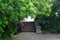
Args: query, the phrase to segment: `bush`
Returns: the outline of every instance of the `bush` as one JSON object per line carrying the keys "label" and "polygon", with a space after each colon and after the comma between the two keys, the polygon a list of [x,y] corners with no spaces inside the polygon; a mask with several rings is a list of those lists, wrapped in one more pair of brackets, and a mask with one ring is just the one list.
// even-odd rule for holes
{"label": "bush", "polygon": [[[38,4],[37,2],[38,5],[35,4],[38,10],[38,14],[36,16],[35,22],[36,20],[42,28],[42,31],[43,33],[47,32],[48,33],[47,29],[48,30],[49,29],[45,27],[49,25],[48,24],[47,22],[49,22],[45,19],[48,18],[50,16],[51,12],[51,6],[53,5],[51,5],[53,1],[54,0],[42,0],[44,1],[40,0]],[[47,23],[47,24],[46,25],[46,23]],[[44,31],[45,31],[46,32],[44,32]]]}
{"label": "bush", "polygon": [[[47,0],[45,0],[44,2],[42,2],[42,4],[39,5],[42,5],[42,7],[41,6],[38,6],[39,9],[41,9],[41,10],[39,10],[40,11],[39,14],[36,15],[36,19],[35,20],[37,21],[42,28],[43,33],[45,31],[45,32],[50,32],[50,33],[59,33],[60,32],[60,6],[59,5],[60,5],[60,0],[51,0],[51,1],[49,0],[47,1]],[[46,6],[49,5],[49,7]],[[44,4],[43,6],[42,4]],[[45,4],[45,3],[47,3]],[[46,4],[48,4],[46,5]],[[46,2],[45,1],[46,1]],[[52,4],[52,5],[51,5]]]}
{"label": "bush", "polygon": [[[44,15],[39,15],[41,16],[37,15],[37,17],[36,21],[38,22],[42,29],[42,32],[45,33],[45,32],[48,33],[60,33],[60,20],[57,19],[49,16],[47,17]],[[39,17],[39,18],[38,19],[38,17]]]}
{"label": "bush", "polygon": [[18,25],[17,25],[19,21],[20,21],[26,17],[28,16],[26,15],[30,15],[35,16],[33,14],[37,13],[36,12],[35,6],[34,5],[31,0],[0,0],[0,40],[9,40],[10,37],[17,31]]}

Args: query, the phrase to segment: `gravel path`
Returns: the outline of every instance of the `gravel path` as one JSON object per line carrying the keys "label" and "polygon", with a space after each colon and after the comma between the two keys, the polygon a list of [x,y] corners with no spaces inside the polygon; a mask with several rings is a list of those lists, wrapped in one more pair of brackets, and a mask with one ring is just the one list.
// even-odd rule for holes
{"label": "gravel path", "polygon": [[19,34],[14,36],[12,40],[60,40],[60,34],[38,34],[31,32],[23,32]]}

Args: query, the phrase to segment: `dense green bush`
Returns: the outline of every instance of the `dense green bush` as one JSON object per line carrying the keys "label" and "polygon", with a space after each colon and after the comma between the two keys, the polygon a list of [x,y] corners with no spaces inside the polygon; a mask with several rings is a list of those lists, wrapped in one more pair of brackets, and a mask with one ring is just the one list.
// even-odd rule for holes
{"label": "dense green bush", "polygon": [[8,37],[9,39],[12,35],[13,37],[13,35],[16,31],[18,27],[18,25],[17,25],[19,21],[20,21],[26,17],[28,16],[26,15],[31,15],[33,18],[34,15],[32,14],[36,14],[36,9],[32,1],[30,0],[0,0],[0,40],[9,40]]}
{"label": "dense green bush", "polygon": [[39,24],[41,27],[43,33],[60,33],[60,20],[54,18],[49,16],[50,17],[46,17],[45,15],[38,15],[39,18],[36,19]]}
{"label": "dense green bush", "polygon": [[[36,18],[35,21],[37,21],[42,28],[42,32],[44,32],[47,33],[46,29],[45,29],[46,27],[45,26],[46,24],[45,24],[46,20],[45,20],[45,15],[46,17],[49,17],[51,13],[51,7],[52,5],[51,2],[52,2],[52,0],[44,0],[43,1],[41,0],[37,3],[37,2],[35,2],[36,4],[35,5],[37,8],[38,9],[38,14],[36,15]],[[48,29],[48,28],[47,28]],[[45,31],[44,31],[45,30]]]}
{"label": "dense green bush", "polygon": [[[59,33],[60,32],[60,6],[59,5],[60,4],[60,1],[59,0],[55,0],[51,2],[51,4],[49,4],[49,2],[47,3],[52,6],[46,7],[46,5],[45,5],[45,1],[43,7],[39,9],[43,9],[44,14],[37,14],[37,16],[36,16],[36,20],[38,22],[42,29],[43,34],[45,32],[45,33]],[[44,8],[43,8],[44,6],[45,5],[46,10],[44,10]],[[51,10],[49,11],[49,10]],[[42,12],[40,11],[40,12]],[[45,14],[45,13],[47,13]],[[49,14],[47,15],[47,14]],[[46,2],[47,2],[47,1]],[[52,5],[51,4],[52,4]],[[49,7],[50,7],[50,8]],[[49,16],[48,16],[49,15]]]}

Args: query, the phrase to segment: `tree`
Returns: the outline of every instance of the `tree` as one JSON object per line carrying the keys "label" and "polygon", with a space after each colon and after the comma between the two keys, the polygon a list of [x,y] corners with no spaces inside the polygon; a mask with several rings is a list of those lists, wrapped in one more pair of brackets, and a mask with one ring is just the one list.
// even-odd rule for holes
{"label": "tree", "polygon": [[[49,7],[50,7],[50,9],[51,11],[48,10],[46,11],[44,10],[44,8],[40,8],[43,9],[44,14],[41,14],[36,16],[37,19],[36,20],[40,25],[42,27],[42,31],[45,32],[45,33],[48,32],[49,33],[50,32],[51,33],[52,32],[52,33],[57,33],[60,32],[59,28],[60,29],[60,6],[59,5],[60,5],[60,1],[59,0],[52,0],[52,2],[48,2],[48,4],[52,6],[46,7],[46,4],[44,3],[45,4],[45,8],[48,8],[49,9]],[[45,14],[46,12],[47,14]],[[47,15],[47,14],[49,14]],[[46,1],[47,2],[47,1]],[[51,5],[52,4],[52,5]],[[43,5],[44,6],[44,5]],[[41,11],[40,12],[41,12]],[[47,16],[46,16],[47,15]],[[49,16],[48,16],[49,15]]]}
{"label": "tree", "polygon": [[52,12],[51,13],[53,16],[54,14],[56,18],[57,17],[59,20],[60,18],[59,19],[60,14],[60,5],[59,7],[60,3],[60,0],[55,0],[52,7]]}
{"label": "tree", "polygon": [[39,1],[36,0],[32,2],[34,3],[37,10],[37,14],[35,15],[40,15],[41,14],[47,16],[49,16],[51,14],[51,10],[52,2],[51,4],[52,0],[37,0]]}
{"label": "tree", "polygon": [[60,0],[55,0],[52,7],[52,12],[51,13],[55,19],[55,23],[57,31],[60,33],[60,5],[59,7],[60,3]]}
{"label": "tree", "polygon": [[36,9],[32,1],[30,0],[0,0],[0,40],[10,40],[7,38],[9,38],[17,31],[18,25],[17,25],[19,21],[23,20],[23,19],[29,15],[33,17],[34,15],[35,13],[36,15]]}

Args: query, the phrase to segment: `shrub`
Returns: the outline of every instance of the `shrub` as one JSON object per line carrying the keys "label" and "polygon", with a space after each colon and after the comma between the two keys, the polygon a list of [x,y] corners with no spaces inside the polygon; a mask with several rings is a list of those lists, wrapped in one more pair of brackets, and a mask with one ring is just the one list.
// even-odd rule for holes
{"label": "shrub", "polygon": [[41,15],[37,17],[40,17],[36,19],[40,26],[41,26],[43,34],[44,33],[46,32],[47,33],[60,33],[60,20],[57,19],[49,16],[50,17],[46,17],[45,15]]}
{"label": "shrub", "polygon": [[[45,32],[47,31],[51,33],[52,32],[52,33],[57,33],[60,32],[59,28],[60,29],[60,6],[59,6],[60,5],[60,0],[52,0],[52,2],[48,0],[49,1],[45,0],[43,3],[44,3],[44,5],[42,7],[40,7],[40,9],[42,9],[42,10],[40,10],[39,14],[37,14],[37,16],[36,16],[36,21],[40,24],[41,27],[42,27],[42,30],[44,32],[45,31]],[[46,4],[49,5],[49,7],[46,6]],[[38,6],[39,9],[39,6]],[[45,3],[47,3],[45,4]],[[53,4],[51,5],[51,4]],[[45,9],[45,8],[47,8]],[[46,1],[46,2],[45,2]],[[40,4],[41,5],[41,4]]]}
{"label": "shrub", "polygon": [[33,14],[37,13],[36,12],[36,7],[35,9],[34,5],[31,0],[0,0],[0,40],[9,40],[9,39],[16,31],[18,27],[18,25],[17,25],[19,21],[20,21],[26,17],[28,16],[26,15],[30,15],[35,16]]}

